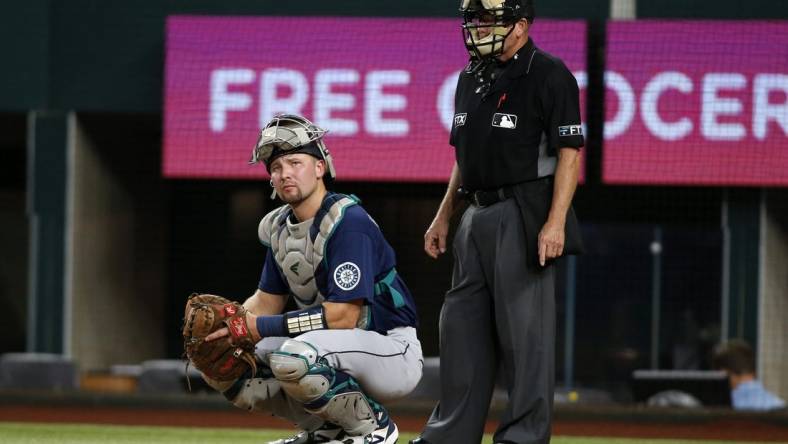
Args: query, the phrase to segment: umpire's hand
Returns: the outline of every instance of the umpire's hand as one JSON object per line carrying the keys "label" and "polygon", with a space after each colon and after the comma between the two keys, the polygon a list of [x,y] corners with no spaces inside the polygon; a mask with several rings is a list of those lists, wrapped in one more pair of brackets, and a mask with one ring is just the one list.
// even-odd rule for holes
{"label": "umpire's hand", "polygon": [[446,249],[446,241],[449,229],[449,218],[438,214],[432,222],[424,236],[424,249],[427,254],[434,259],[437,259],[439,255],[445,253]]}
{"label": "umpire's hand", "polygon": [[548,219],[538,235],[538,246],[539,262],[541,266],[545,266],[546,260],[560,257],[563,253],[565,238],[565,223],[560,221],[556,221]]}

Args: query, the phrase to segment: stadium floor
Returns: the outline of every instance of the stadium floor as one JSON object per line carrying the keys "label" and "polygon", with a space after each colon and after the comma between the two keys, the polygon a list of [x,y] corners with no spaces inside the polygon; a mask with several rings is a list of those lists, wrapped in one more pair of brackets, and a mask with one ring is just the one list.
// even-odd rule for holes
{"label": "stadium floor", "polygon": [[[554,426],[554,435],[568,436],[693,439],[748,441],[788,442],[788,421],[785,413],[777,415],[740,415],[705,413],[684,414],[673,411],[655,411],[651,409],[613,409],[604,417],[599,407],[595,407],[593,412],[583,413],[582,408],[568,412],[558,409]],[[88,406],[84,402],[66,403],[61,401],[47,404],[19,402],[15,403],[0,402],[0,422],[75,423],[166,426],[260,428],[288,429],[292,426],[284,421],[265,414],[254,414],[239,410],[225,409],[195,408],[191,406],[164,405],[159,407],[135,405],[101,405],[106,403],[99,402]],[[391,411],[401,431],[418,433],[426,418],[426,412],[418,413],[404,407]],[[487,432],[495,431],[496,421],[488,421]]]}

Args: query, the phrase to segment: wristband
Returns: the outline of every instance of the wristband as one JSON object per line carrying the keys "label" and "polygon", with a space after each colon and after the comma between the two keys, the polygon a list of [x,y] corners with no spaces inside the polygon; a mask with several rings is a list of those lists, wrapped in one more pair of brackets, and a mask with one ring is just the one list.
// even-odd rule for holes
{"label": "wristband", "polygon": [[280,337],[287,336],[287,332],[284,321],[284,315],[274,315],[272,316],[258,316],[256,320],[256,325],[261,338],[272,337]]}
{"label": "wristband", "polygon": [[294,337],[309,331],[324,329],[328,328],[323,307],[323,305],[299,310],[290,311],[281,315],[265,316],[258,316],[256,320],[256,325],[259,333],[262,338],[271,337],[283,337],[285,336]]}
{"label": "wristband", "polygon": [[285,326],[288,336],[293,337],[309,331],[324,329],[329,328],[325,319],[325,313],[322,305],[317,305],[319,306],[304,309],[291,311],[284,314],[285,322]]}

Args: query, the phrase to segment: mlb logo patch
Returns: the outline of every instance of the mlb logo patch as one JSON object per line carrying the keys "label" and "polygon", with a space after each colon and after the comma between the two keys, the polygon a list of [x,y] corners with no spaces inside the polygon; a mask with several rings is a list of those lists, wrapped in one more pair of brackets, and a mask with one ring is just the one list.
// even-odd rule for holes
{"label": "mlb logo patch", "polygon": [[466,123],[467,117],[467,113],[459,113],[454,115],[454,127],[457,127],[462,126]]}
{"label": "mlb logo patch", "polygon": [[493,117],[492,126],[501,128],[512,129],[516,128],[517,124],[518,116],[511,114],[495,113]]}
{"label": "mlb logo patch", "polygon": [[559,136],[569,136],[582,135],[583,133],[581,125],[569,125],[567,126],[562,126],[558,127],[558,132]]}

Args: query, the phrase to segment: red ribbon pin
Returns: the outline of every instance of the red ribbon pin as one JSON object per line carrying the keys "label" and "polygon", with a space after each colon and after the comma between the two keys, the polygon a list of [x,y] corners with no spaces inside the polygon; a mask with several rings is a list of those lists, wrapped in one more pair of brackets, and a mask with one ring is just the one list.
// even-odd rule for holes
{"label": "red ribbon pin", "polygon": [[508,95],[504,92],[499,99],[497,107],[499,109],[506,100],[507,96]]}

